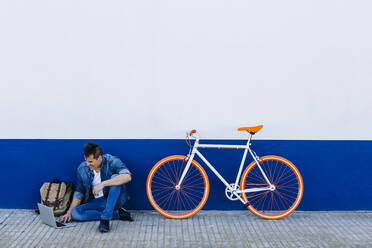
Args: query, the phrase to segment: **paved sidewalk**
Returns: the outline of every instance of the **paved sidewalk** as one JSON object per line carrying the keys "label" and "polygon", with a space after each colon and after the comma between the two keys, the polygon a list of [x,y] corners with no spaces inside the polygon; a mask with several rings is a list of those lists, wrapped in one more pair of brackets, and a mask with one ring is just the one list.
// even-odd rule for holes
{"label": "paved sidewalk", "polygon": [[297,212],[281,220],[271,221],[258,218],[248,211],[202,211],[193,217],[185,220],[174,220],[168,219],[152,211],[132,211],[135,222],[111,221],[111,232],[102,234],[98,232],[98,222],[92,222],[78,223],[75,227],[57,230],[41,223],[38,215],[29,210],[8,210],[0,209],[0,247],[85,247],[276,247],[372,247],[372,212]]}

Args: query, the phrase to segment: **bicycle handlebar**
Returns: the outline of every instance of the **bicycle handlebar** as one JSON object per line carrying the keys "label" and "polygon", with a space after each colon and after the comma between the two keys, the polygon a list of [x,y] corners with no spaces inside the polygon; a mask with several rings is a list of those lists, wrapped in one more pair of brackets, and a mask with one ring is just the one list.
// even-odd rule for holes
{"label": "bicycle handlebar", "polygon": [[195,137],[194,134],[197,134],[197,130],[194,129],[189,132],[187,132],[187,136],[190,137]]}

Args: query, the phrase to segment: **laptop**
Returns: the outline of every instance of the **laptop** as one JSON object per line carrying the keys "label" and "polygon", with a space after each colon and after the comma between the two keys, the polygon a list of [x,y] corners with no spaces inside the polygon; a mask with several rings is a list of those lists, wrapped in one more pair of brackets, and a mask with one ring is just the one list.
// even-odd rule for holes
{"label": "laptop", "polygon": [[52,227],[57,228],[61,228],[72,227],[76,225],[76,223],[62,223],[55,219],[53,212],[53,209],[47,206],[38,203],[38,207],[40,212],[40,217],[43,223]]}

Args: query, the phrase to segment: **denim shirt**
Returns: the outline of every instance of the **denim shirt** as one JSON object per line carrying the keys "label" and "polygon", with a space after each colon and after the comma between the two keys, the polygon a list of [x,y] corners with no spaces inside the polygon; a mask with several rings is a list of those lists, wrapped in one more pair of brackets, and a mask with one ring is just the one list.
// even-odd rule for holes
{"label": "denim shirt", "polygon": [[[91,188],[94,177],[94,173],[87,165],[86,160],[79,165],[77,172],[77,179],[76,188],[73,197],[82,200],[82,204],[88,202],[90,198],[92,189]],[[130,174],[130,172],[124,163],[118,158],[109,154],[104,154],[102,157],[101,178],[101,182],[102,181],[108,180],[120,174]],[[104,187],[103,191],[104,195],[107,195],[108,187]]]}

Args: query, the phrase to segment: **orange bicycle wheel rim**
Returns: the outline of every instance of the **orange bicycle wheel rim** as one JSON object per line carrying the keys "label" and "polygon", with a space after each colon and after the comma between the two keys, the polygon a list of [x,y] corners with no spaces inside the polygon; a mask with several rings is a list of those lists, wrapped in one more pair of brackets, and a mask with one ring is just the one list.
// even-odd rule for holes
{"label": "orange bicycle wheel rim", "polygon": [[[250,203],[248,209],[255,215],[265,219],[280,219],[285,217],[292,213],[298,206],[303,196],[303,180],[297,168],[287,159],[277,156],[269,156],[261,157],[260,165],[269,179],[276,188],[274,191],[267,191],[251,193],[248,197],[246,193],[242,193],[242,198]],[[240,189],[245,190],[248,186],[257,187],[263,187],[268,186],[263,178],[255,161],[253,161],[245,170],[242,175]]]}
{"label": "orange bicycle wheel rim", "polygon": [[202,209],[208,198],[209,192],[209,181],[206,173],[199,163],[194,160],[191,163],[189,171],[186,175],[180,189],[178,191],[173,187],[178,183],[176,179],[179,179],[184,167],[187,163],[186,156],[176,155],[164,158],[154,165],[148,176],[146,184],[146,190],[149,201],[155,210],[165,217],[175,219],[184,219],[192,216]]}

